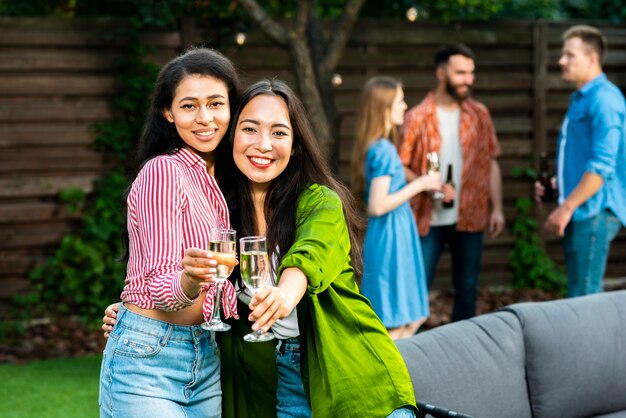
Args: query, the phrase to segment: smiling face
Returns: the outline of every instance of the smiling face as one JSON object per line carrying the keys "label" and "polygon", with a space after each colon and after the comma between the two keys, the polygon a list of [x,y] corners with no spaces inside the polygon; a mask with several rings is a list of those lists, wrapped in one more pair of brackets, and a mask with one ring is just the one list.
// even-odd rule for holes
{"label": "smiling face", "polygon": [[437,71],[437,76],[440,83],[445,83],[445,92],[458,101],[462,101],[466,99],[470,96],[474,80],[475,65],[474,60],[463,55],[458,54],[450,56],[448,63],[440,67]]}
{"label": "smiling face", "polygon": [[185,148],[199,155],[210,164],[214,161],[214,151],[227,131],[230,118],[230,111],[227,86],[224,82],[210,76],[200,75],[188,75],[182,79],[177,88],[170,108],[162,110],[164,117],[170,122],[175,124],[176,130],[185,144]]}
{"label": "smiling face", "polygon": [[254,190],[265,191],[271,182],[275,179],[286,169],[291,156],[293,141],[293,133],[286,102],[279,96],[261,94],[253,98],[244,106],[234,127],[233,155],[235,163],[241,172],[249,179]]}

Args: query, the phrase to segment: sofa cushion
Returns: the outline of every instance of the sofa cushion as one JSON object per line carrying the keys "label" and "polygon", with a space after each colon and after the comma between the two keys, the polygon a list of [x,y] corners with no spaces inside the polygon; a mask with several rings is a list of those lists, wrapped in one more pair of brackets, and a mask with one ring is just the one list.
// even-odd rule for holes
{"label": "sofa cushion", "polygon": [[622,410],[622,411],[613,412],[608,414],[604,414],[592,417],[593,418],[626,418],[626,410]]}
{"label": "sofa cushion", "polygon": [[410,373],[416,398],[421,401],[481,418],[522,418],[531,416],[525,379],[524,360],[524,348],[520,324],[515,315],[509,312],[498,312],[442,326],[396,342]]}
{"label": "sofa cushion", "polygon": [[503,309],[517,314],[523,330],[526,353],[526,370],[532,411],[535,418],[554,417],[589,417],[626,409],[626,333],[624,329],[626,322],[626,291],[616,291],[576,298],[547,302],[515,304]]}

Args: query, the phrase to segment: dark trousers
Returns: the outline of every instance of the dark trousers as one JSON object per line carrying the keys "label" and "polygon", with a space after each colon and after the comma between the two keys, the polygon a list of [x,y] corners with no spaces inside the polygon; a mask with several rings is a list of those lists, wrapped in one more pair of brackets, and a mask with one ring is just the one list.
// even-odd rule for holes
{"label": "dark trousers", "polygon": [[421,237],[421,243],[428,288],[432,285],[439,260],[447,244],[451,252],[452,266],[452,280],[455,293],[455,298],[452,316],[452,322],[473,317],[476,312],[477,291],[483,244],[483,232],[460,232],[456,230],[456,224],[453,225],[431,227],[428,235]]}

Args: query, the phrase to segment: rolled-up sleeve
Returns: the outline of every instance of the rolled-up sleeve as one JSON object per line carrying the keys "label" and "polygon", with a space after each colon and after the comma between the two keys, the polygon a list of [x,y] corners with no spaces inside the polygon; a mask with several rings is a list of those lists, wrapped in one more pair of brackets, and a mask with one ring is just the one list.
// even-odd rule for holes
{"label": "rolled-up sleeve", "polygon": [[179,176],[175,175],[175,169],[168,163],[164,161],[151,161],[146,166],[139,177],[136,200],[138,206],[136,210],[138,221],[138,232],[142,245],[142,253],[144,277],[144,282],[148,286],[150,297],[157,308],[163,310],[180,310],[194,303],[184,293],[181,286],[181,280],[182,268],[180,262],[182,258],[182,230],[185,202],[185,194],[181,188],[179,181]]}
{"label": "rolled-up sleeve", "polygon": [[284,268],[295,267],[301,270],[308,278],[308,294],[317,294],[326,290],[335,278],[339,276],[345,268],[350,255],[350,242],[341,200],[336,193],[327,188],[317,185],[313,185],[301,196],[298,205],[298,211],[296,233],[294,243],[282,259],[278,273],[278,277]]}
{"label": "rolled-up sleeve", "polygon": [[591,132],[594,137],[592,143],[592,154],[585,167],[585,171],[599,175],[606,181],[614,175],[616,159],[623,133],[625,116],[623,108],[612,97],[608,100],[596,101],[591,108],[590,112],[592,128]]}

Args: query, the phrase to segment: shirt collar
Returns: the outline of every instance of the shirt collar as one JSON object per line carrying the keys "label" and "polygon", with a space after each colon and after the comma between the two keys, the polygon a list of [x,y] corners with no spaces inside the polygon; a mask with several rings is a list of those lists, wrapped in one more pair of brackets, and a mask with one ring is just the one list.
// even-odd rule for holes
{"label": "shirt collar", "polygon": [[601,73],[601,74],[597,76],[588,82],[586,84],[576,91],[576,94],[579,95],[583,96],[585,95],[594,88],[600,84],[604,83],[607,79],[605,73]]}
{"label": "shirt collar", "polygon": [[206,170],[206,161],[196,154],[190,151],[185,148],[179,148],[173,155],[174,158],[182,162],[188,166],[188,167],[192,167],[201,164]]}

